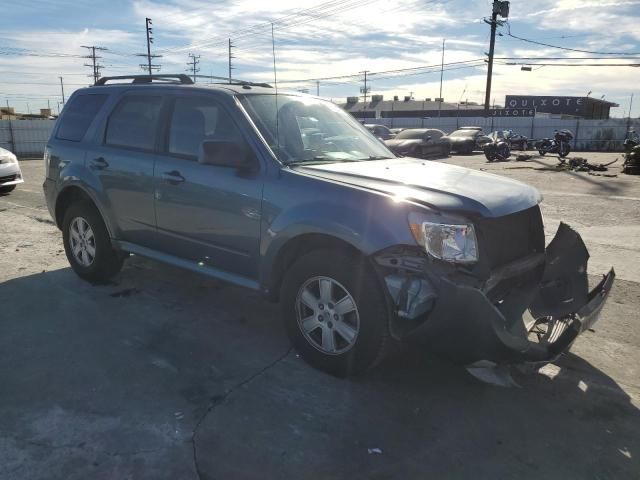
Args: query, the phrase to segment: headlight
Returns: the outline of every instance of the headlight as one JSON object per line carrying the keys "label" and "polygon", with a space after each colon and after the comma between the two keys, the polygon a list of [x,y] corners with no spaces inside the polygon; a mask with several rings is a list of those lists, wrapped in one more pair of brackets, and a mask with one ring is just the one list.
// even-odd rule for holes
{"label": "headlight", "polygon": [[478,254],[477,241],[474,226],[470,224],[439,223],[425,220],[420,214],[411,214],[409,220],[411,230],[414,237],[419,244],[423,246],[430,255],[438,259],[454,263],[462,263],[466,264],[473,263],[478,261]]}
{"label": "headlight", "polygon": [[0,157],[0,164],[5,163],[5,164],[10,163],[16,163],[17,161],[16,157],[14,155],[10,154],[7,155],[1,156]]}

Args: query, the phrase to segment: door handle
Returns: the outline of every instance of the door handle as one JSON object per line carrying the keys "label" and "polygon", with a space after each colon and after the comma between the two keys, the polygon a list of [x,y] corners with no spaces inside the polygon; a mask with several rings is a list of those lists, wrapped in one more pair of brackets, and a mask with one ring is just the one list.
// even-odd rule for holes
{"label": "door handle", "polygon": [[162,179],[172,184],[175,184],[180,183],[185,181],[185,178],[181,175],[179,171],[175,170],[171,171],[162,173]]}
{"label": "door handle", "polygon": [[108,167],[109,163],[102,157],[99,157],[92,160],[91,161],[91,167],[98,170],[102,170]]}

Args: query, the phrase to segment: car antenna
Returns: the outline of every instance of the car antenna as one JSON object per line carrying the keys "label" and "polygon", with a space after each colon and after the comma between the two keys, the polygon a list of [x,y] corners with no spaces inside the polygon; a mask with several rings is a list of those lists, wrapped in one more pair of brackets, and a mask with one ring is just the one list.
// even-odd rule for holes
{"label": "car antenna", "polygon": [[279,122],[278,99],[278,90],[277,77],[276,62],[275,47],[274,30],[274,26],[272,22],[271,25],[272,48],[273,64],[274,77],[275,99],[275,114],[276,136],[276,147],[278,151],[277,156],[280,157],[279,134]]}

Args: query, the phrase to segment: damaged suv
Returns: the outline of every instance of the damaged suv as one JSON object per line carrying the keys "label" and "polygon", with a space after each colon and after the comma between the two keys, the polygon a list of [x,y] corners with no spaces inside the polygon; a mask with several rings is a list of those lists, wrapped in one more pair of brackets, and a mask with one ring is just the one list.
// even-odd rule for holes
{"label": "damaged suv", "polygon": [[67,257],[76,274],[92,282],[105,282],[116,274],[131,252],[255,290],[282,304],[283,319],[293,344],[310,364],[335,374],[360,373],[383,358],[390,344],[414,339],[470,367],[480,367],[549,362],[568,349],[580,333],[594,325],[616,277],[612,269],[592,291],[588,289],[586,249],[579,235],[563,223],[546,249],[538,191],[517,181],[455,166],[396,156],[358,122],[332,103],[301,94],[277,92],[268,86],[251,84],[196,86],[184,75],[101,79],[96,86],[76,91],[66,105],[47,145],[45,192],[50,213],[61,230]]}

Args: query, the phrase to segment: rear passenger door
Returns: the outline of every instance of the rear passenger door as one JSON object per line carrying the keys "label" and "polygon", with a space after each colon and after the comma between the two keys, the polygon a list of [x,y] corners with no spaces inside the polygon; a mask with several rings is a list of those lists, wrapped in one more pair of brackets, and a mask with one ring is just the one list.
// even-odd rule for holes
{"label": "rear passenger door", "polygon": [[200,94],[185,94],[174,97],[167,119],[165,138],[165,155],[157,161],[155,173],[156,209],[159,249],[169,254],[249,278],[256,279],[260,236],[260,220],[263,179],[263,172],[256,158],[256,168],[250,171],[239,171],[233,168],[198,163],[198,154],[203,140],[224,140],[248,143],[248,139],[229,110],[222,105],[212,95]]}
{"label": "rear passenger door", "polygon": [[146,92],[130,92],[121,97],[108,116],[99,147],[88,152],[87,167],[93,171],[99,182],[100,194],[114,224],[116,238],[148,247],[152,244],[155,231],[154,190],[154,168],[159,148],[159,129],[161,116],[166,97],[158,93]]}

